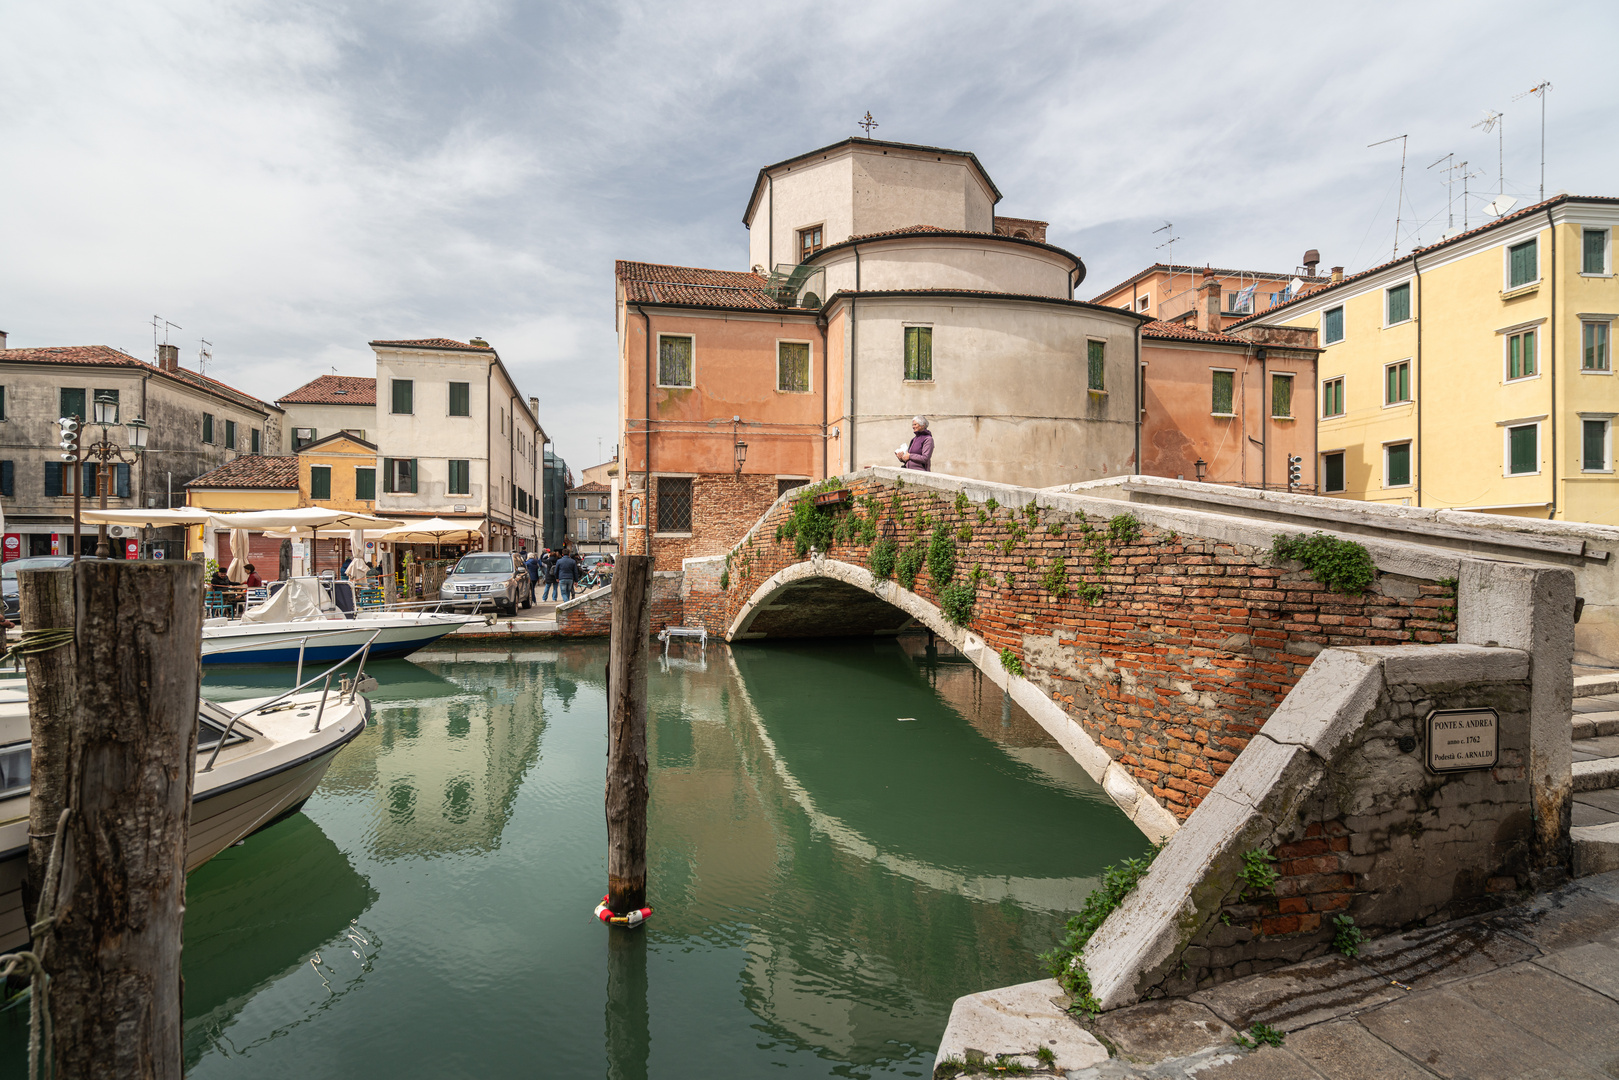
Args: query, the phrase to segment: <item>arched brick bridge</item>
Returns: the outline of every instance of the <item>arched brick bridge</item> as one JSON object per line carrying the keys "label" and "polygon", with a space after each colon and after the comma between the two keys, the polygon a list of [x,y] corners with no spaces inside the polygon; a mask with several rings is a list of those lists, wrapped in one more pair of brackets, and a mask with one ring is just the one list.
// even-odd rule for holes
{"label": "arched brick bridge", "polygon": [[[1271,564],[1272,534],[1298,528],[1176,507],[1135,505],[1073,493],[1027,489],[893,469],[871,469],[782,496],[727,556],[686,560],[682,590],[684,621],[736,642],[781,637],[884,634],[920,625],[951,641],[1053,734],[1149,836],[1166,837],[1190,814],[1324,647],[1454,641],[1456,555],[1404,543],[1366,541],[1380,573],[1362,595],[1332,594],[1295,563]],[[791,528],[795,513],[829,535],[805,554]],[[938,582],[923,553],[938,535],[935,553],[954,552],[954,574]],[[829,487],[849,492],[846,502],[812,512],[797,507]],[[897,556],[893,572],[885,567],[885,550]],[[961,626],[944,615],[953,602]]]}

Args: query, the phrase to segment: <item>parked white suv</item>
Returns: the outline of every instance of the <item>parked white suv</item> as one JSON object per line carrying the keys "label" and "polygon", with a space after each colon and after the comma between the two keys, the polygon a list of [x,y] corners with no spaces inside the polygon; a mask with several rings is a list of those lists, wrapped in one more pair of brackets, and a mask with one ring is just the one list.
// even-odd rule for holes
{"label": "parked white suv", "polygon": [[463,555],[440,587],[439,598],[443,605],[451,608],[480,607],[510,615],[515,614],[519,606],[527,608],[532,605],[532,588],[525,568],[515,552],[480,552]]}

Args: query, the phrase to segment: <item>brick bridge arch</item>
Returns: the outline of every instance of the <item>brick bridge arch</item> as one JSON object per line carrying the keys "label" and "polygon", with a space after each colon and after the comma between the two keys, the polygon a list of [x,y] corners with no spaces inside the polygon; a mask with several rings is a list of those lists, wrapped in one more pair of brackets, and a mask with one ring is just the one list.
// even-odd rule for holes
{"label": "brick bridge arch", "polygon": [[[788,637],[891,633],[920,625],[949,641],[1032,715],[1151,838],[1162,839],[1190,815],[1323,648],[1456,640],[1454,580],[1461,557],[1413,544],[1363,538],[1380,573],[1364,595],[1332,594],[1296,564],[1273,565],[1269,551],[1274,533],[1308,531],[1286,521],[1246,520],[1194,508],[1124,502],[1077,492],[1029,489],[878,467],[837,479],[852,497],[830,513],[840,526],[827,551],[800,556],[782,528],[808,490],[785,493],[726,556],[685,560],[682,594],[685,621],[733,641]],[[964,627],[951,624],[941,612],[941,584],[923,568],[908,589],[871,571],[872,539],[887,535],[903,550],[925,544],[940,525],[956,548],[957,583],[978,572],[973,609]]]}

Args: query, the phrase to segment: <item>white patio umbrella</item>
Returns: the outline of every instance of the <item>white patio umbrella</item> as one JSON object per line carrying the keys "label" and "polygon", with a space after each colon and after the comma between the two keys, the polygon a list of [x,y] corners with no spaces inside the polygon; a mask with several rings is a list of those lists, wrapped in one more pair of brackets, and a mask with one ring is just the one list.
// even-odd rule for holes
{"label": "white patio umbrella", "polygon": [[[398,520],[381,518],[359,512],[339,510],[318,506],[269,511],[255,511],[214,515],[214,520],[229,527],[272,531],[301,538],[306,535],[313,540],[318,539],[318,532],[323,529],[389,528],[402,525]],[[316,548],[310,571],[318,571],[318,548]]]}
{"label": "white patio umbrella", "polygon": [[104,510],[85,508],[81,514],[82,523],[93,525],[108,524],[125,524],[154,528],[181,525],[192,526],[205,523],[215,516],[211,511],[194,508],[162,509],[112,509]]}
{"label": "white patio umbrella", "polygon": [[440,516],[421,521],[408,523],[384,532],[374,538],[399,543],[443,543],[453,538],[457,540],[469,539],[473,536],[481,535],[482,519],[445,519]]}
{"label": "white patio umbrella", "polygon": [[227,578],[234,583],[240,584],[247,579],[247,573],[245,568],[246,556],[250,541],[250,532],[246,529],[231,529],[231,548],[233,557],[227,572]]}

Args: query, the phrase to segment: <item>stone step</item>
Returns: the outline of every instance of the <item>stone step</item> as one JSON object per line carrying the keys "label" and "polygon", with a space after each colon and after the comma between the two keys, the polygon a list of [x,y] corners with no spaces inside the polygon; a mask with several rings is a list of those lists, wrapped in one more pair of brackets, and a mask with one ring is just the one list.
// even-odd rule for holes
{"label": "stone step", "polygon": [[1619,869],[1619,821],[1605,824],[1579,827],[1573,827],[1570,831],[1574,877],[1584,877]]}
{"label": "stone step", "polygon": [[1588,739],[1619,734],[1619,711],[1575,713],[1572,718],[1572,736],[1574,740]]}
{"label": "stone step", "polygon": [[1573,682],[1574,697],[1578,698],[1619,694],[1619,673],[1605,673],[1596,675],[1578,676],[1574,677]]}
{"label": "stone step", "polygon": [[1577,793],[1615,788],[1619,788],[1619,757],[1600,757],[1589,760],[1573,762],[1573,790]]}

